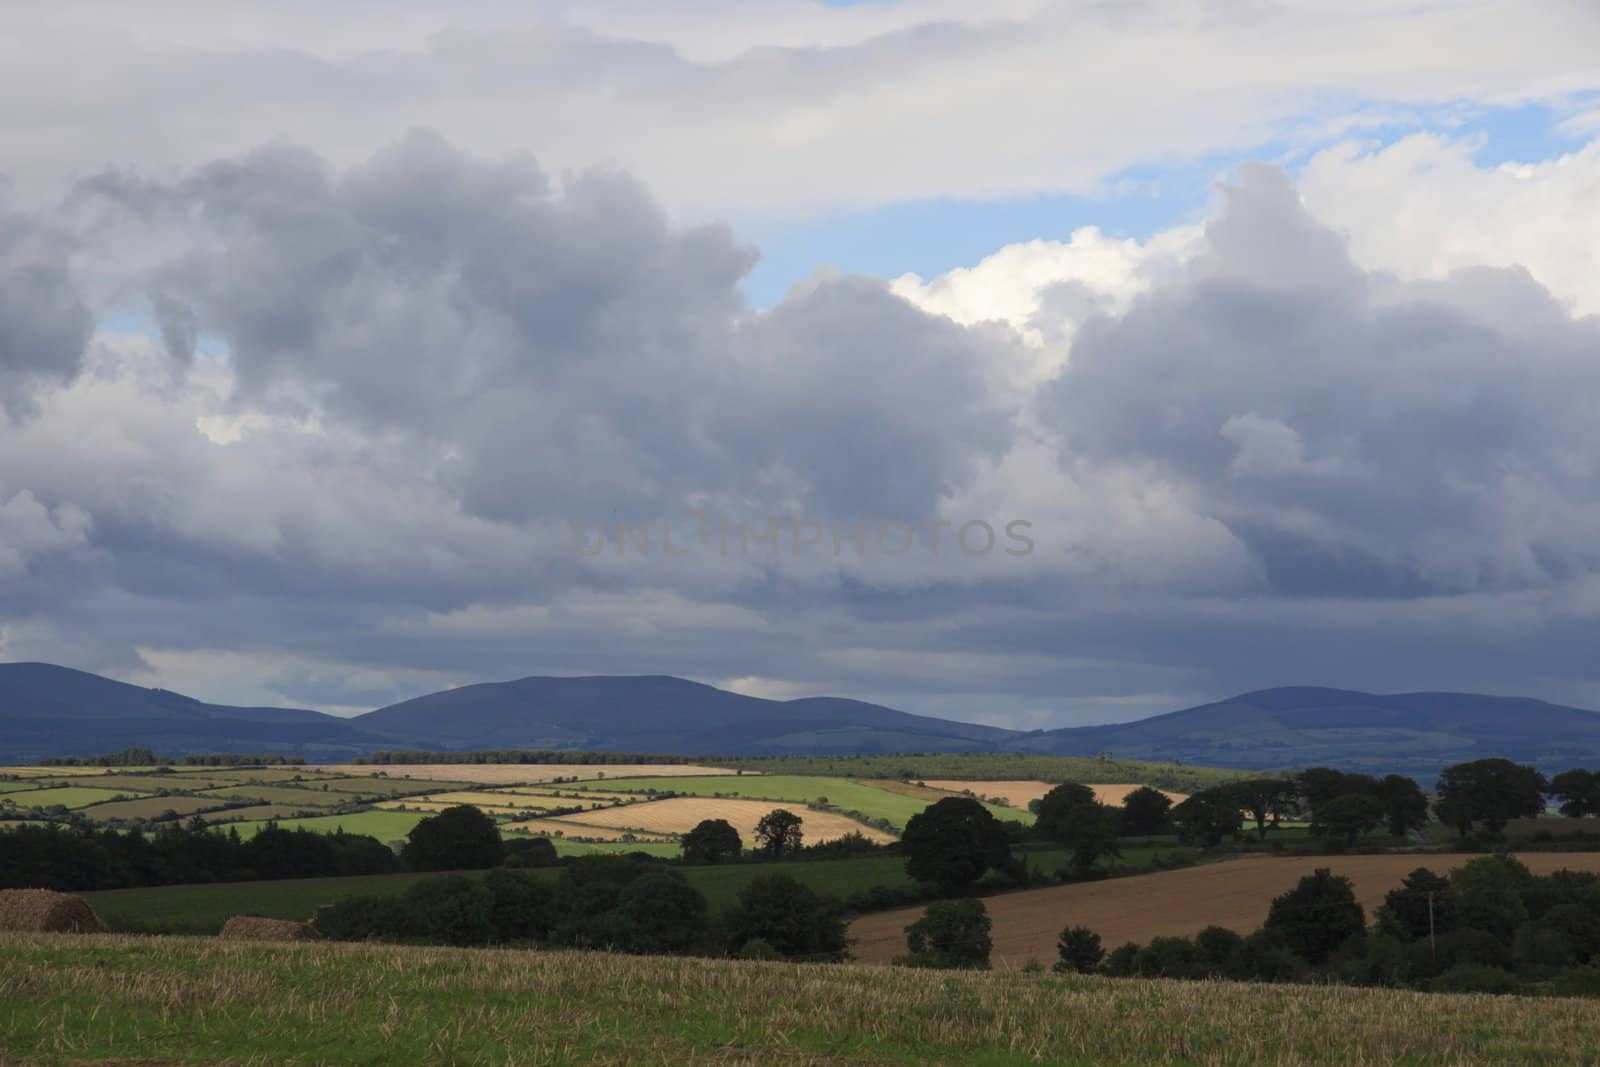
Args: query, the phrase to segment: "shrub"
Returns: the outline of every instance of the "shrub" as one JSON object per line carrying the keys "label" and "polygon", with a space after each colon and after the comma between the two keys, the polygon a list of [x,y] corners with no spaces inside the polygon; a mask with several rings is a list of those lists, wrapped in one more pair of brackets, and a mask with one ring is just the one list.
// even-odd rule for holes
{"label": "shrub", "polygon": [[760,938],[752,938],[744,943],[739,949],[736,955],[740,960],[763,961],[771,961],[782,960],[782,956],[770,943]]}
{"label": "shrub", "polygon": [[925,910],[923,916],[905,928],[910,955],[902,960],[909,965],[944,969],[988,969],[992,945],[990,937],[991,921],[982,901],[974,899],[934,901]]}
{"label": "shrub", "polygon": [[702,821],[682,837],[683,860],[692,863],[715,864],[728,859],[738,859],[744,845],[736,829],[724,819],[710,819]]}
{"label": "shrub", "polygon": [[1143,977],[1192,978],[1201,976],[1203,969],[1200,962],[1200,955],[1193,942],[1185,938],[1168,936],[1155,938],[1139,952],[1136,964],[1136,972]]}
{"label": "shrub", "polygon": [[1482,964],[1472,963],[1459,963],[1430,981],[1429,989],[1434,992],[1504,994],[1516,991],[1520,983],[1515,976],[1506,971]]}
{"label": "shrub", "polygon": [[1208,976],[1242,978],[1249,977],[1248,963],[1245,959],[1245,939],[1235,931],[1212,924],[1197,934],[1194,940],[1200,963]]}
{"label": "shrub", "polygon": [[656,870],[632,881],[621,891],[617,912],[631,927],[626,949],[631,952],[666,954],[683,953],[705,941],[708,935],[707,900],[674,871]]}
{"label": "shrub", "polygon": [[398,897],[356,896],[319,908],[311,924],[320,936],[337,941],[406,940],[413,936],[409,909]]}
{"label": "shrub", "polygon": [[511,869],[501,868],[488,872],[483,881],[484,888],[490,893],[491,920],[498,940],[507,941],[542,940],[547,939],[557,920],[556,894],[553,886],[544,881]]}
{"label": "shrub", "polygon": [[835,898],[821,894],[785,875],[764,875],[754,879],[739,893],[735,905],[724,918],[731,945],[740,946],[753,939],[764,940],[786,959],[841,961],[846,956],[847,932],[841,909]]}
{"label": "shrub", "polygon": [[548,837],[534,837],[532,838],[514,838],[505,840],[503,844],[505,855],[504,866],[514,868],[546,868],[558,865],[560,858],[555,845]]}
{"label": "shrub", "polygon": [[1129,941],[1119,946],[1107,955],[1102,965],[1102,970],[1107,974],[1114,977],[1133,977],[1137,972],[1137,961],[1142,948],[1138,943]]}
{"label": "shrub", "polygon": [[952,797],[939,800],[909,820],[900,844],[907,857],[906,869],[910,876],[920,882],[933,883],[946,892],[953,892],[969,886],[989,869],[1003,867],[1010,857],[1010,841],[1005,827],[977,801],[963,797]]}
{"label": "shrub", "polygon": [[494,940],[496,933],[493,917],[493,897],[481,880],[458,875],[424,879],[409,886],[401,897],[413,935],[426,943],[459,946],[484,945]]}

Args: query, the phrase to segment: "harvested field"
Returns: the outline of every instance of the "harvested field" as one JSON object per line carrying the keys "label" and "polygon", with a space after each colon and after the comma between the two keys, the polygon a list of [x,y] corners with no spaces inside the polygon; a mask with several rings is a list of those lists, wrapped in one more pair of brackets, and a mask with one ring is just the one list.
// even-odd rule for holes
{"label": "harvested field", "polygon": [[735,775],[734,769],[682,764],[440,764],[384,765],[341,764],[318,766],[318,772],[348,776],[383,776],[393,779],[436,779],[459,783],[492,785],[538,784],[563,779],[586,780],[630,776],[647,777]]}
{"label": "harvested field", "polygon": [[[459,805],[413,798],[402,798],[398,799],[382,801],[373,805],[374,809],[382,811],[407,811],[429,813],[438,813]],[[541,813],[546,809],[536,806],[532,807],[524,806],[512,807],[484,804],[471,805],[488,814],[498,816],[524,817]]]}
{"label": "harvested field", "polygon": [[60,937],[7,933],[0,940],[6,964],[6,1012],[0,1012],[0,1048],[8,1061],[43,1064],[354,1063],[464,1064],[550,1062],[676,1067],[687,1064],[900,1064],[1005,1067],[1040,1064],[1307,1065],[1449,1064],[1455,1067],[1574,1067],[1600,1060],[1592,999],[1430,994],[1385,989],[1068,977],[625,956],[606,953],[528,952],[340,944],[263,945],[204,938]]}
{"label": "harvested field", "polygon": [[116,819],[136,819],[141,820],[156,819],[170,811],[182,816],[217,808],[228,802],[223,798],[215,798],[176,796],[159,796],[98,804],[82,810],[85,815],[99,821],[108,821]]}
{"label": "harvested field", "polygon": [[263,804],[217,810],[204,814],[204,818],[208,824],[232,823],[241,821],[276,820],[291,818],[299,815],[306,810],[303,806]]}
{"label": "harvested field", "polygon": [[0,930],[15,931],[88,933],[105,932],[105,927],[83,897],[40,889],[0,890]]}
{"label": "harvested field", "polygon": [[[748,847],[753,845],[755,828],[760,819],[775,808],[786,805],[765,801],[702,797],[676,797],[662,800],[610,808],[540,821],[553,824],[580,823],[586,827],[609,827],[661,834],[680,834],[690,830],[703,819],[724,819],[734,826]],[[792,804],[787,808],[803,820],[802,832],[806,843],[824,841],[858,832],[875,841],[886,842],[895,840],[894,836],[837,814],[811,811]],[[574,831],[573,836],[585,836]]]}
{"label": "harvested field", "polygon": [[[998,798],[1015,808],[1026,810],[1030,802],[1041,798],[1058,784],[1035,780],[985,780],[929,779],[924,782],[929,788],[956,793],[969,791],[981,798]],[[1094,790],[1098,802],[1119,807],[1128,793],[1140,788],[1139,784],[1109,784],[1083,783]],[[1187,794],[1160,790],[1176,804],[1187,798]]]}
{"label": "harvested field", "polygon": [[676,839],[657,833],[636,833],[612,826],[584,824],[577,816],[546,819],[533,819],[517,821],[503,826],[501,830],[551,837],[559,835],[571,839],[590,839],[600,841],[620,841],[630,834],[640,840],[662,842],[668,842]]}
{"label": "harvested field", "polygon": [[137,775],[121,773],[95,776],[92,782],[73,777],[57,777],[33,779],[41,786],[77,786],[84,785],[100,788],[118,790],[133,794],[148,794],[171,790],[186,791],[189,787],[180,781],[173,781],[175,775]]}
{"label": "harvested field", "polygon": [[235,916],[228,919],[218,936],[226,940],[284,942],[316,940],[318,935],[311,925],[305,922],[252,916]]}
{"label": "harvested field", "polygon": [[305,787],[332,792],[371,797],[395,797],[427,792],[455,791],[470,787],[473,783],[459,779],[451,780],[417,779],[382,779],[366,776],[330,779],[326,782],[314,779],[307,782]]}
{"label": "harvested field", "polygon": [[534,787],[512,787],[494,791],[498,793],[509,794],[549,801],[551,807],[570,806],[576,803],[580,803],[586,806],[598,801],[615,802],[635,800],[640,797],[636,793],[586,789],[563,790],[555,787],[538,788]]}
{"label": "harvested field", "polygon": [[[1384,855],[1292,857],[1254,856],[1200,867],[1005,894],[985,900],[992,922],[995,966],[1020,966],[1032,957],[1050,964],[1056,957],[1056,937],[1066,925],[1083,925],[1099,934],[1107,950],[1128,941],[1146,942],[1157,936],[1189,936],[1213,924],[1249,934],[1264,921],[1272,898],[1292,889],[1300,878],[1323,866],[1350,878],[1367,915],[1413,870],[1423,866],[1442,874],[1482,854]],[[883,963],[906,951],[904,927],[921,915],[921,907],[865,915],[850,925],[855,954],[861,961]],[[1563,868],[1600,872],[1600,853],[1523,853],[1517,858],[1539,875]]]}
{"label": "harvested field", "polygon": [[257,786],[243,785],[239,786],[226,786],[204,792],[206,796],[225,800],[251,801],[311,809],[328,808],[356,802],[356,798],[347,794],[324,792],[318,789],[268,785]]}

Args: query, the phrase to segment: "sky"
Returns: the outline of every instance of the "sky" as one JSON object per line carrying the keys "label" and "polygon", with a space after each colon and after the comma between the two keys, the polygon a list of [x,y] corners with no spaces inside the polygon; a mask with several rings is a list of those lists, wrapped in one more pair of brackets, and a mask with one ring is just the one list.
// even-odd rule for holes
{"label": "sky", "polygon": [[1600,7],[1588,2],[1293,0],[1260,4],[748,0],[278,2],[15,0],[0,56],[0,659],[50,661],[221,702],[313,707],[347,715],[448,686],[536,674],[675,674],[761,696],[844,695],[946,717],[1031,729],[1125,720],[1277,684],[1485,691],[1600,704]]}

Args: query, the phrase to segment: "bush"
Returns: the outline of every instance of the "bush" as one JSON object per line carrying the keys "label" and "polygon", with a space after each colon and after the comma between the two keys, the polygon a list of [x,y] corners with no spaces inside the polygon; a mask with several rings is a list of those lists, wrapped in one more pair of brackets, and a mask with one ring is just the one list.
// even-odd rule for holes
{"label": "bush", "polygon": [[1063,929],[1058,937],[1058,962],[1051,968],[1058,973],[1089,973],[1096,969],[1106,957],[1099,935],[1082,926],[1070,926]]}
{"label": "bush", "polygon": [[491,898],[491,919],[498,941],[544,940],[548,938],[557,920],[556,891],[546,881],[509,869],[501,868],[489,872],[482,881]]}
{"label": "bush", "polygon": [[503,841],[505,855],[504,866],[512,868],[534,869],[552,867],[559,864],[560,858],[555,845],[548,837],[533,837],[531,838],[514,838]]}
{"label": "bush", "polygon": [[621,892],[617,912],[631,927],[625,950],[639,953],[678,954],[700,945],[708,939],[707,901],[675,871],[656,870],[632,881]]}
{"label": "bush", "polygon": [[982,901],[974,899],[933,902],[928,905],[920,919],[906,927],[909,956],[899,961],[914,966],[947,969],[988,969],[992,943],[990,937],[991,921]]}
{"label": "bush", "polygon": [[1119,946],[1108,954],[1102,965],[1102,970],[1108,975],[1114,977],[1134,977],[1137,973],[1137,961],[1142,948],[1138,943],[1129,941]]}
{"label": "bush", "polygon": [[1475,963],[1459,963],[1429,982],[1429,991],[1441,993],[1469,993],[1506,994],[1516,991],[1520,984],[1517,978],[1508,972],[1487,965]]}
{"label": "bush", "polygon": [[493,941],[496,933],[493,917],[493,898],[481,880],[459,875],[452,875],[425,879],[413,884],[402,894],[401,901],[407,913],[408,924],[415,937],[429,944],[460,946],[484,945]]}
{"label": "bush", "polygon": [[731,945],[741,946],[753,939],[764,940],[786,959],[841,961],[846,955],[847,931],[841,908],[835,898],[817,893],[808,887],[784,875],[765,875],[753,879],[738,895],[736,903],[726,916],[725,922]]}
{"label": "bush", "polygon": [[744,943],[739,949],[736,955],[740,960],[761,961],[777,961],[784,957],[768,942],[760,938],[752,938]]}
{"label": "bush", "polygon": [[1199,953],[1194,943],[1185,938],[1169,936],[1155,938],[1139,952],[1135,966],[1136,972],[1142,977],[1187,978],[1201,977],[1203,971]]}
{"label": "bush", "polygon": [[406,940],[414,936],[408,907],[397,897],[356,896],[319,908],[311,922],[318,935],[331,940],[346,941],[393,941]]}
{"label": "bush", "polygon": [[1250,976],[1248,964],[1245,958],[1245,939],[1233,930],[1212,924],[1197,934],[1194,941],[1200,962],[1207,975],[1216,977],[1245,978]]}

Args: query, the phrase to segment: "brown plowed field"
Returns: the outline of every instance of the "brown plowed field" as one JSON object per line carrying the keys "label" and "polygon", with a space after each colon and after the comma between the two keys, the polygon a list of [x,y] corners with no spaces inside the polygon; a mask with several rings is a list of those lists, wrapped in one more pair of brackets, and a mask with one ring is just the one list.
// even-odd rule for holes
{"label": "brown plowed field", "polygon": [[[1057,959],[1056,938],[1063,927],[1082,924],[1099,934],[1107,951],[1127,941],[1145,942],[1157,936],[1188,936],[1214,923],[1247,934],[1263,923],[1272,899],[1293,887],[1301,877],[1322,866],[1349,877],[1368,915],[1410,871],[1423,866],[1441,873],[1477,857],[1473,854],[1250,857],[1181,870],[1018,892],[986,899],[992,921],[993,965],[1017,967],[1033,957],[1047,964]],[[862,962],[885,963],[906,951],[904,928],[922,914],[920,907],[866,915],[851,924],[852,952]],[[1600,853],[1526,853],[1517,857],[1537,875],[1565,868],[1600,872]]]}

